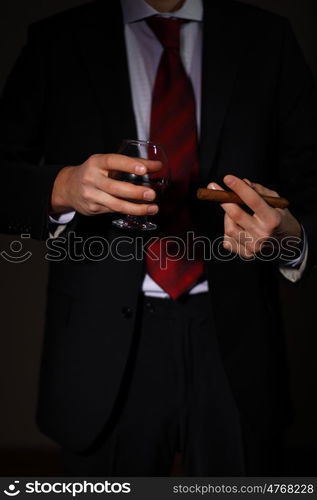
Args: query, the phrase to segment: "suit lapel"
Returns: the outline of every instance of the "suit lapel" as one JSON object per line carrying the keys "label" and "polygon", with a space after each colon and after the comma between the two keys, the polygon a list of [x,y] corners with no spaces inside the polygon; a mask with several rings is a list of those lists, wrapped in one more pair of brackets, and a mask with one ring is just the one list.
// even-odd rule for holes
{"label": "suit lapel", "polygon": [[238,19],[232,15],[233,9],[225,1],[223,6],[217,1],[204,0],[204,9],[203,48],[202,75],[202,96],[201,119],[200,154],[201,173],[200,182],[204,183],[209,177],[215,162],[217,147],[221,136],[221,132],[225,117],[230,101],[237,72],[239,51],[241,51],[241,34]]}
{"label": "suit lapel", "polygon": [[78,40],[83,57],[84,63],[89,73],[90,80],[104,116],[107,122],[111,122],[111,135],[118,143],[125,138],[133,138],[137,135],[131,95],[122,15],[120,2],[111,2],[111,8],[105,0],[96,0],[96,8],[92,17],[86,20],[84,37],[82,32],[78,32]]}

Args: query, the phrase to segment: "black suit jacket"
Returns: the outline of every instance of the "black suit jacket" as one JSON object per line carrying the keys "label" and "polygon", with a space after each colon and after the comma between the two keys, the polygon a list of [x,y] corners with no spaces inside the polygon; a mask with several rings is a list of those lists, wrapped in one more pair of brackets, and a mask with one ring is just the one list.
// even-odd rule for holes
{"label": "black suit jacket", "polygon": [[[35,24],[30,29],[28,41],[9,79],[1,100],[0,117],[1,164],[3,179],[1,195],[6,211],[2,212],[1,227],[6,232],[30,231],[35,238],[45,238],[48,232],[47,211],[52,184],[57,173],[63,166],[79,164],[95,153],[115,152],[123,138],[137,137],[132,105],[121,12],[119,2],[112,3],[110,12],[107,2],[100,0]],[[317,130],[315,85],[287,21],[258,9],[227,0],[204,2],[202,114],[200,145],[200,186],[211,180],[222,182],[224,174],[233,173],[276,189],[291,201],[293,212],[305,227],[312,259],[316,251],[317,205]],[[102,430],[115,421],[119,390],[130,359],[138,300],[144,273],[143,263],[134,259],[121,263],[111,255],[99,262],[77,258],[84,244],[78,242],[77,257],[66,258],[57,241],[54,256],[61,261],[51,263],[39,406],[39,423],[44,432],[71,450],[85,450],[91,445]],[[285,424],[287,416],[287,393],[284,378],[284,351],[276,288],[277,263],[257,261],[245,262],[222,251],[226,258],[206,262],[221,354],[240,420],[242,434],[264,439]],[[98,235],[110,244],[119,234],[111,225],[111,215],[88,217],[78,215],[73,225],[77,237],[87,238]],[[218,207],[207,203],[196,206],[202,233],[213,242],[223,234],[223,211]],[[132,246],[127,242],[119,248],[120,254],[129,254]],[[230,426],[232,409],[228,408],[228,420],[218,425]]]}

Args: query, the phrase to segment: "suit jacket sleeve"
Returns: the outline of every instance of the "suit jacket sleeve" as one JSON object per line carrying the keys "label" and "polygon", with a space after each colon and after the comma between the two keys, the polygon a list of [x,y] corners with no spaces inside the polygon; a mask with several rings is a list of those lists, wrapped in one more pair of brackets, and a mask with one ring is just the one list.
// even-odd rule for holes
{"label": "suit jacket sleeve", "polygon": [[0,100],[0,156],[1,176],[0,199],[0,231],[7,234],[29,233],[33,238],[42,239],[48,235],[48,212],[51,191],[56,176],[63,165],[45,165],[43,142],[45,131],[45,106],[47,97],[45,93],[45,61],[43,44],[39,43],[32,27],[29,31],[28,41],[21,53],[8,79]]}
{"label": "suit jacket sleeve", "polygon": [[281,194],[285,193],[290,198],[291,204],[291,211],[304,227],[308,244],[308,262],[307,269],[316,264],[317,250],[317,95],[315,81],[306,63],[289,23],[285,21],[283,52],[281,60],[280,92],[279,103],[279,187]]}

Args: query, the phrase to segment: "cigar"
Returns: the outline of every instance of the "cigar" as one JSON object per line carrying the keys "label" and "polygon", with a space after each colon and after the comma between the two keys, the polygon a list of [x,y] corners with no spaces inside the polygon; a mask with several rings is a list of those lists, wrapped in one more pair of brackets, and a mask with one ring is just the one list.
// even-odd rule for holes
{"label": "cigar", "polygon": [[[245,204],[237,194],[233,192],[227,191],[208,189],[204,188],[200,188],[197,192],[197,199],[202,200],[213,201],[219,203],[234,203],[242,205]],[[279,208],[284,209],[289,206],[289,202],[287,199],[280,197],[262,196],[260,195],[263,199],[269,205],[274,208]]]}

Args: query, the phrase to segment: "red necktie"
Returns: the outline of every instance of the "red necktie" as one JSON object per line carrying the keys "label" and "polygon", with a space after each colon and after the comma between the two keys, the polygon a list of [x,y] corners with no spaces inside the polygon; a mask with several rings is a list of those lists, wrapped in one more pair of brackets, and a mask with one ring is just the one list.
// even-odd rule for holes
{"label": "red necktie", "polygon": [[[203,263],[201,259],[191,260],[186,257],[192,253],[190,249],[171,241],[161,238],[167,236],[181,238],[185,243],[187,231],[194,231],[190,207],[190,188],[197,178],[199,169],[198,156],[198,148],[195,99],[191,82],[185,71],[180,55],[180,30],[183,20],[153,16],[146,21],[162,45],[164,49],[159,65],[153,91],[150,130],[150,140],[162,144],[166,152],[171,171],[171,186],[169,192],[163,198],[161,207],[160,240],[149,245],[146,260],[146,270],[155,282],[175,300],[193,286],[203,273]],[[177,260],[173,259],[177,252],[179,254]],[[160,260],[155,260],[158,255]]]}

